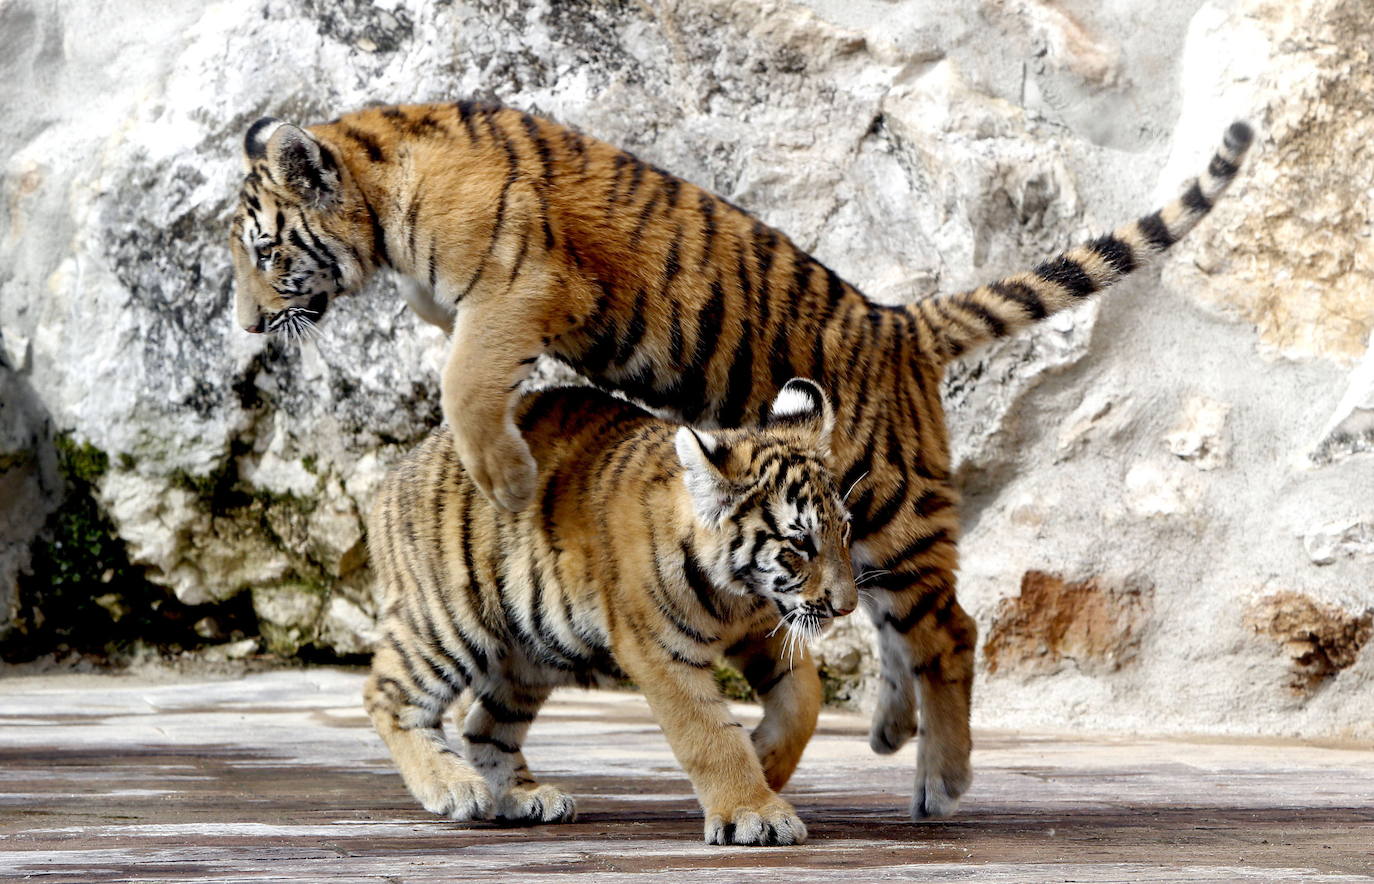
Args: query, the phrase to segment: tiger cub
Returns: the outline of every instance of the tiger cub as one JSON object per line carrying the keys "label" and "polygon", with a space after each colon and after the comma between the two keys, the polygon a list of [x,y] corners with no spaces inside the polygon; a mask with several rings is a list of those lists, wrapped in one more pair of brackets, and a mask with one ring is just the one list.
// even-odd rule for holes
{"label": "tiger cub", "polygon": [[[456,818],[558,823],[574,818],[573,798],[532,778],[520,749],[530,724],[553,688],[624,672],[641,688],[705,810],[707,843],[792,844],[805,840],[807,828],[776,791],[789,779],[817,722],[821,687],[803,640],[858,604],[847,544],[847,515],[825,462],[834,416],[819,386],[796,378],[775,398],[760,428],[703,433],[666,422],[592,388],[559,388],[523,398],[514,417],[541,467],[535,507],[513,514],[486,501],[457,460],[447,428],[438,430],[384,480],[370,516],[368,535],[373,564],[386,593],[381,632],[365,693],[366,707],[412,794],[430,811]],[[751,740],[731,717],[715,681],[714,664],[723,655],[752,672],[766,711]],[[466,690],[473,699],[462,727],[463,755],[450,748],[441,730],[440,716]],[[771,653],[740,658],[739,642],[752,636]]]}
{"label": "tiger cub", "polygon": [[516,110],[462,103],[372,108],[306,129],[267,118],[252,124],[245,137],[245,177],[231,233],[238,322],[250,332],[297,330],[321,318],[332,297],[354,291],[377,269],[389,268],[402,278],[402,293],[423,316],[452,331],[441,382],[442,405],[459,459],[478,492],[515,511],[535,498],[535,463],[513,419],[516,386],[542,352],[662,414],[702,428],[756,425],[786,381],[797,376],[813,378],[837,403],[832,465],[851,498],[854,564],[875,573],[864,605],[877,630],[883,676],[869,738],[875,752],[896,752],[921,727],[910,813],[918,818],[950,815],[971,781],[969,714],[977,629],[956,598],[958,503],[939,388],[947,365],[958,356],[1077,304],[1146,265],[1201,221],[1234,178],[1253,135],[1245,124],[1233,124],[1206,168],[1166,206],[1001,281],[900,306],[877,305],[778,232],[728,202],[606,143]]}

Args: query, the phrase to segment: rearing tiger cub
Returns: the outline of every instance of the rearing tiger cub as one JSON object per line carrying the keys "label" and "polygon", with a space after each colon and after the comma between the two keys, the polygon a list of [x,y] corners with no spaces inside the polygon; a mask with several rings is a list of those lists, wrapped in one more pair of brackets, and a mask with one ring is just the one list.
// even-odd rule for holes
{"label": "rearing tiger cub", "polygon": [[560,359],[602,387],[618,390],[662,413],[702,427],[756,424],[789,377],[813,377],[839,405],[833,451],[844,489],[853,489],[855,565],[878,570],[867,611],[878,627],[884,678],[869,742],[876,752],[891,753],[917,732],[917,692],[922,718],[912,815],[920,817],[951,814],[970,780],[968,718],[977,628],[955,600],[957,505],[939,389],[945,367],[953,357],[1073,305],[1125,276],[1194,227],[1233,178],[1252,137],[1247,125],[1235,123],[1204,173],[1168,206],[1027,271],[965,293],[936,295],[902,307],[878,306],[777,232],[733,205],[603,142],[519,111],[462,103],[368,109],[307,129],[265,118],[250,126],[245,141],[246,174],[230,241],[236,268],[238,321],[250,332],[289,330],[320,319],[331,297],[355,290],[378,268],[389,267],[403,278],[403,294],[421,315],[453,332],[442,380],[442,407],[460,460],[479,489],[507,509],[524,508],[535,489],[535,465],[513,419],[514,390],[541,352]]}
{"label": "rearing tiger cub", "polygon": [[[846,538],[847,516],[826,461],[834,417],[819,386],[793,379],[781,391],[760,428],[696,433],[587,386],[532,393],[519,404],[516,420],[540,462],[541,506],[510,514],[481,497],[457,462],[448,429],[437,431],[382,482],[369,522],[369,546],[386,601],[365,704],[411,791],[428,810],[462,820],[494,817],[527,823],[571,820],[574,801],[559,789],[533,781],[520,749],[531,722],[553,688],[623,671],[640,686],[705,808],[708,843],[793,844],[805,840],[806,827],[775,790],[788,780],[817,721],[821,687],[802,640],[858,604]],[[766,715],[749,740],[730,715],[713,675],[714,661],[752,633],[799,656],[797,668],[766,657],[735,661],[760,680]],[[438,724],[446,708],[467,689],[475,696],[462,724],[465,758],[449,749]]]}

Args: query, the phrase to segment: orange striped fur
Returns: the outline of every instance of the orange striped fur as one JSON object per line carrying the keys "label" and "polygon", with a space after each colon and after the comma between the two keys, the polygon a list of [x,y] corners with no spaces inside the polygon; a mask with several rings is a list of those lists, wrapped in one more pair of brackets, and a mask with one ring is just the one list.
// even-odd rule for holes
{"label": "orange striped fur", "polygon": [[795,375],[814,378],[838,404],[835,464],[852,501],[855,563],[874,570],[868,612],[878,627],[884,679],[870,738],[876,752],[893,752],[916,732],[918,697],[922,721],[912,813],[918,817],[950,814],[970,781],[968,719],[976,629],[955,598],[957,508],[939,389],[944,367],[957,355],[1078,302],[1137,268],[1196,224],[1234,175],[1251,136],[1244,124],[1234,125],[1208,168],[1174,204],[1002,282],[897,308],[876,305],[781,234],[716,196],[596,139],[518,111],[461,103],[368,109],[306,130],[267,119],[254,125],[246,139],[247,174],[231,241],[237,269],[238,321],[250,331],[298,330],[319,318],[331,297],[353,290],[373,271],[387,266],[402,278],[403,293],[421,315],[453,332],[442,380],[442,404],[458,456],[476,487],[507,509],[521,510],[535,497],[536,465],[512,418],[516,387],[540,353],[560,359],[602,387],[619,391],[664,414],[701,427],[756,425],[783,384]]}
{"label": "orange striped fur", "polygon": [[[822,625],[858,606],[846,539],[847,519],[833,476],[824,465],[833,417],[818,386],[798,380],[788,383],[762,428],[695,433],[590,388],[562,388],[532,394],[519,404],[516,419],[540,466],[536,505],[514,514],[486,501],[457,462],[448,429],[437,431],[382,482],[369,522],[369,547],[385,596],[382,630],[366,692],[366,706],[411,791],[428,810],[455,818],[555,823],[573,818],[573,798],[532,778],[520,749],[530,724],[552,687],[588,683],[624,671],[643,691],[705,808],[707,842],[747,844],[800,843],[807,830],[788,803],[775,794],[792,774],[819,715],[820,683],[804,644]],[[724,654],[749,677],[765,706],[765,717],[749,739],[730,715],[715,681],[713,666]],[[464,754],[451,750],[439,726],[442,713],[466,691],[473,698],[461,723]]]}

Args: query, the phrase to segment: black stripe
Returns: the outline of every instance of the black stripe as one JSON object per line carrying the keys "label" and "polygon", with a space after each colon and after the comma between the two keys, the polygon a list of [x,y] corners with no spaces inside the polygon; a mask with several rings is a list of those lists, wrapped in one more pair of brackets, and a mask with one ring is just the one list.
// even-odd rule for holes
{"label": "black stripe", "polygon": [[698,210],[702,220],[702,234],[703,246],[701,262],[701,266],[705,267],[710,261],[716,232],[715,211],[715,203],[710,194],[703,191],[698,193]]}
{"label": "black stripe", "polygon": [[324,264],[329,267],[336,279],[339,275],[338,261],[332,250],[322,242],[318,235],[313,231],[306,217],[302,215],[300,219],[301,226],[309,237],[315,249],[323,254],[325,259]]}
{"label": "black stripe", "polygon": [[1118,275],[1130,274],[1136,267],[1134,252],[1128,244],[1111,234],[1107,234],[1096,239],[1087,244],[1088,249],[1111,266]]}
{"label": "black stripe", "polygon": [[477,567],[473,550],[471,534],[473,523],[475,490],[471,482],[465,482],[462,487],[461,508],[455,520],[456,524],[461,526],[461,550],[465,571],[463,587],[466,597],[468,609],[481,624],[491,632],[491,624],[486,618],[482,583],[477,572]]}
{"label": "black stripe", "polygon": [[528,114],[523,114],[521,120],[528,136],[535,146],[536,151],[540,158],[543,177],[547,180],[550,176],[552,165],[552,157],[550,148],[547,142],[543,137],[534,118]]}
{"label": "black stripe", "polygon": [[631,156],[630,159],[632,167],[630,184],[625,197],[627,203],[632,202],[642,182],[645,165],[638,158]]}
{"label": "black stripe", "polygon": [[513,176],[508,176],[502,187],[493,228],[485,251],[472,278],[455,300],[455,304],[462,301],[471,291],[484,274],[489,260],[494,251],[504,224],[506,208],[509,196],[509,191],[513,181]]}
{"label": "black stripe", "polygon": [[884,616],[884,626],[890,626],[902,634],[906,634],[922,620],[931,613],[937,604],[950,595],[950,588],[948,584],[928,588],[906,614],[899,618],[894,617],[890,612]]}
{"label": "black stripe", "polygon": [[510,744],[488,735],[464,732],[462,736],[465,741],[471,744],[478,745],[491,746],[504,753],[509,754],[515,754],[521,751],[520,747],[515,745]]}
{"label": "black stripe", "polygon": [[375,209],[364,195],[362,199],[369,217],[373,241],[373,251],[372,255],[374,262],[386,266],[390,266],[389,254],[386,243],[385,232]]}
{"label": "black stripe", "polygon": [[455,105],[460,121],[462,122],[468,133],[470,140],[474,141],[478,140],[478,136],[473,117],[478,109],[472,102],[464,100],[456,102]]}
{"label": "black stripe", "polygon": [[645,204],[640,213],[630,238],[628,248],[633,251],[637,249],[649,220],[662,195],[662,191],[656,190],[650,200]]}
{"label": "black stripe", "polygon": [[934,514],[952,505],[951,501],[938,489],[931,488],[923,492],[912,505],[913,513],[922,518],[929,518]]}
{"label": "black stripe", "polygon": [[613,158],[613,162],[614,174],[610,182],[609,191],[606,198],[608,216],[611,211],[611,209],[618,200],[619,182],[625,165],[628,161],[628,156],[622,153],[618,153]]}
{"label": "black stripe", "polygon": [[646,331],[645,313],[647,298],[647,291],[641,287],[636,293],[625,334],[620,341],[614,357],[617,364],[624,365],[631,359],[639,345]]}
{"label": "black stripe", "polygon": [[384,154],[380,145],[373,136],[350,125],[344,125],[341,130],[345,136],[363,148],[372,162],[376,163],[384,161]]}
{"label": "black stripe", "polygon": [[1200,213],[1206,213],[1210,211],[1213,204],[1202,192],[1199,182],[1195,180],[1183,195],[1182,200],[1183,204],[1192,211]]}
{"label": "black stripe", "polygon": [[941,336],[947,344],[951,356],[957,356],[963,353],[967,346],[964,339],[977,338],[977,330],[961,317],[951,314],[944,305],[944,297],[937,296],[927,298],[917,304],[924,305],[940,320],[939,327],[943,332]]}
{"label": "black stripe", "polygon": [[520,237],[520,247],[510,274],[508,284],[513,284],[519,275],[528,253],[530,238],[527,234]]}
{"label": "black stripe", "polygon": [[406,215],[408,253],[413,265],[415,261],[415,239],[417,231],[417,224],[419,211],[422,200],[422,193],[418,182],[414,194]]}
{"label": "black stripe", "polygon": [[497,700],[489,694],[479,694],[478,701],[491,717],[495,721],[502,724],[508,724],[523,723],[533,721],[535,713],[525,710],[517,710],[507,706]]}
{"label": "black stripe", "polygon": [[754,380],[753,373],[753,358],[754,342],[752,338],[752,325],[746,317],[741,324],[741,333],[737,342],[728,373],[725,397],[718,410],[716,420],[722,426],[728,428],[738,426],[742,423],[746,404],[752,396]]}
{"label": "black stripe", "polygon": [[1217,178],[1226,179],[1233,177],[1238,170],[1238,166],[1224,158],[1219,154],[1215,154],[1209,164],[1208,170],[1211,175]]}
{"label": "black stripe", "polygon": [[930,551],[936,544],[949,541],[949,531],[945,528],[941,528],[933,533],[923,537],[916,538],[896,553],[886,558],[881,567],[895,569],[903,563],[910,561]]}
{"label": "black stripe", "polygon": [[681,409],[685,422],[695,423],[708,406],[707,387],[709,376],[709,364],[719,344],[724,318],[724,291],[718,278],[710,283],[711,296],[699,312],[693,355],[679,386],[681,397]]}
{"label": "black stripe", "polygon": [[1003,337],[1008,333],[1004,321],[982,305],[966,295],[951,302],[966,312],[976,315],[987,327],[990,334],[997,339]]}
{"label": "black stripe", "polygon": [[429,284],[431,295],[435,291],[437,279],[437,268],[436,264],[437,246],[437,233],[431,235],[428,259],[428,274]]}
{"label": "black stripe", "polygon": [[1069,291],[1071,295],[1080,298],[1086,297],[1097,290],[1097,286],[1081,265],[1067,256],[1061,255],[1036,267],[1034,272],[1043,279],[1059,284]]}
{"label": "black stripe", "polygon": [[[412,687],[427,697],[434,698],[441,706],[449,701],[452,695],[433,689],[415,667],[410,648],[403,646],[394,634],[387,633],[388,644],[397,655],[410,680]],[[406,690],[408,705],[424,708],[423,704],[414,702],[414,695],[408,690]],[[441,713],[426,709],[433,722],[440,718]],[[436,678],[446,691],[448,688],[447,681],[436,674]],[[428,667],[432,673],[432,667]]]}
{"label": "black stripe", "polygon": [[[883,530],[901,509],[907,498],[907,488],[904,484],[900,489],[883,503],[875,513],[859,518],[864,528],[859,539],[864,539]],[[851,508],[851,513],[857,514],[859,511],[857,507]]]}
{"label": "black stripe", "polygon": [[1168,248],[1175,243],[1176,239],[1162,219],[1161,212],[1157,211],[1137,221],[1142,233],[1150,244],[1156,249],[1161,251]]}
{"label": "black stripe", "polygon": [[1029,286],[1023,283],[1002,281],[990,284],[988,288],[995,294],[1006,299],[1017,303],[1024,309],[1029,319],[1035,321],[1045,318],[1048,314],[1043,302],[1037,293]]}
{"label": "black stripe", "polygon": [[683,560],[684,578],[696,597],[699,604],[713,619],[724,622],[725,618],[716,608],[712,597],[716,590],[714,585],[706,574],[687,543],[683,542],[680,547]]}
{"label": "black stripe", "polygon": [[292,228],[287,237],[288,241],[304,252],[314,261],[317,266],[322,267],[326,266],[327,262],[320,257],[314,250],[307,245],[297,229]]}
{"label": "black stripe", "polygon": [[655,640],[661,650],[669,656],[672,660],[697,669],[712,669],[714,666],[714,660],[699,661],[689,658],[672,648],[655,636]]}

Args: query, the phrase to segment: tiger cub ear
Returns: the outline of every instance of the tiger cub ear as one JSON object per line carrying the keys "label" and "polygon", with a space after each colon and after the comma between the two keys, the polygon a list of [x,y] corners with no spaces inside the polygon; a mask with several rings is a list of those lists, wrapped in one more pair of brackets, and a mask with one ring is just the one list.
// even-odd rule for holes
{"label": "tiger cub ear", "polygon": [[317,208],[327,207],[339,199],[340,181],[337,161],[328,149],[302,128],[270,117],[264,117],[252,124],[244,136],[244,162],[251,168],[255,163],[265,160],[272,179],[288,188],[305,203]]}
{"label": "tiger cub ear", "polygon": [[834,413],[830,403],[821,387],[809,379],[795,378],[786,383],[770,405],[763,425],[768,428],[794,428],[803,432],[814,447],[820,450],[827,450],[834,427]]}
{"label": "tiger cub ear", "polygon": [[684,480],[699,515],[706,524],[717,525],[727,512],[731,496],[731,484],[722,469],[729,452],[714,436],[684,426],[678,430],[675,439],[675,448],[679,461],[684,469]]}

